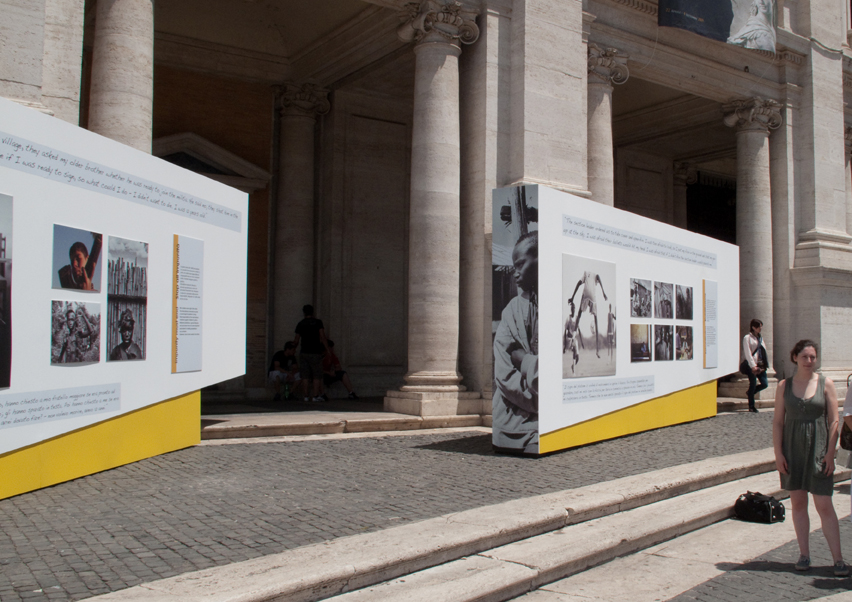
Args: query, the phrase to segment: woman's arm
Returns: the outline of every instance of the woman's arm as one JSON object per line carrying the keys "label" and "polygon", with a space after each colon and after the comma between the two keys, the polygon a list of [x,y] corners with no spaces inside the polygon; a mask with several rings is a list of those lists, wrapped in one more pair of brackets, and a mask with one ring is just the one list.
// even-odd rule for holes
{"label": "woman's arm", "polygon": [[782,474],[788,474],[788,468],[786,459],[783,452],[783,438],[785,413],[784,400],[784,391],[787,380],[781,380],[777,386],[775,400],[775,408],[773,422],[773,442],[776,465],[777,470]]}
{"label": "woman's arm", "polygon": [[835,467],[835,461],[834,461],[839,433],[838,424],[838,404],[836,388],[832,380],[826,377],[824,391],[828,429],[827,435],[828,439],[827,448],[825,458],[825,465],[824,472],[828,475],[833,474]]}
{"label": "woman's arm", "polygon": [[751,349],[750,332],[743,337],[743,341],[742,343],[744,359],[748,363],[749,367],[753,369],[757,366],[753,356],[753,352]]}

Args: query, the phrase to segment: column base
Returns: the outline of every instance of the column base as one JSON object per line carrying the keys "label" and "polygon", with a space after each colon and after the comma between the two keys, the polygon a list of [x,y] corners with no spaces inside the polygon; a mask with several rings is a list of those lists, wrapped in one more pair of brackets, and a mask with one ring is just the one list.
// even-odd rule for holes
{"label": "column base", "polygon": [[[442,391],[422,390],[425,388],[430,389],[434,387],[420,387],[406,386],[399,390],[388,391],[384,401],[384,411],[420,416],[441,416],[483,414],[483,400],[480,393],[467,391]],[[487,401],[490,409],[490,400]]]}
{"label": "column base", "polygon": [[[716,396],[727,398],[747,399],[747,393],[749,386],[748,378],[744,375],[739,374],[733,381],[719,382]],[[776,390],[778,382],[774,371],[768,374],[768,387],[755,395],[755,401],[774,400]]]}

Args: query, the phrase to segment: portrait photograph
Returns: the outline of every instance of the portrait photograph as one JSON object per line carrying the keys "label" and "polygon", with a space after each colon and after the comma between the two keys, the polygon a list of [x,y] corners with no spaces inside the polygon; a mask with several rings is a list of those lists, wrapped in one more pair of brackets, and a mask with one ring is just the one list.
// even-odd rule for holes
{"label": "portrait photograph", "polygon": [[55,224],[53,230],[53,265],[52,288],[96,292],[101,291],[101,279],[100,258],[103,240],[102,234],[62,225]]}
{"label": "portrait photograph", "polygon": [[82,365],[100,362],[100,303],[53,300],[52,305],[52,320],[51,365],[73,364]]}
{"label": "portrait photograph", "polygon": [[492,399],[492,446],[501,452],[536,455],[539,449],[539,432],[538,358],[539,350],[538,305],[538,198],[537,187],[522,186],[495,190],[492,214],[492,321],[494,376],[494,389]]}
{"label": "portrait photograph", "polygon": [[148,243],[110,236],[108,240],[107,283],[107,361],[145,360],[147,321]]}
{"label": "portrait photograph", "polygon": [[616,264],[574,255],[562,254],[563,364],[563,378],[616,375],[616,320],[615,309],[616,287]]}
{"label": "portrait photograph", "polygon": [[693,288],[688,286],[676,285],[676,319],[681,320],[693,320]]}
{"label": "portrait photograph", "polygon": [[648,324],[630,324],[630,330],[631,352],[631,363],[652,361],[652,326]]}
{"label": "portrait photograph", "polygon": [[693,328],[689,326],[677,326],[675,329],[675,338],[676,360],[693,360]]}
{"label": "portrait photograph", "polygon": [[654,282],[654,317],[658,319],[673,319],[673,285],[669,283]]}
{"label": "portrait photograph", "polygon": [[673,347],[673,327],[669,325],[654,325],[654,361],[672,361],[674,350]]}
{"label": "portrait photograph", "polygon": [[651,318],[653,313],[653,292],[651,280],[638,279],[630,278],[630,285],[631,307],[631,317],[638,318]]}

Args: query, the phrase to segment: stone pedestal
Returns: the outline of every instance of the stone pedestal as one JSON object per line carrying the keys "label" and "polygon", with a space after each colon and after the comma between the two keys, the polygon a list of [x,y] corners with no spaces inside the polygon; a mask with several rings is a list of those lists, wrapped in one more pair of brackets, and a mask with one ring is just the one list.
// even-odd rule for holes
{"label": "stone pedestal", "polygon": [[465,396],[458,369],[460,225],[460,142],[458,57],[461,52],[460,43],[472,43],[478,38],[478,30],[472,19],[476,14],[466,12],[458,2],[428,0],[410,6],[406,22],[397,30],[402,40],[415,42],[415,73],[414,110],[412,131],[409,248],[408,371],[401,391],[390,391],[384,402],[385,410],[421,415],[438,415],[442,412],[458,413]]}
{"label": "stone pedestal", "polygon": [[148,153],[151,153],[153,113],[153,65],[154,33],[153,0],[97,0],[96,22],[93,52],[88,126],[90,130]]}
{"label": "stone pedestal", "polygon": [[273,284],[274,306],[274,344],[276,349],[282,348],[285,342],[293,339],[295,326],[303,316],[301,309],[305,304],[313,304],[314,296],[314,131],[317,116],[328,112],[330,107],[326,91],[310,84],[284,84],[279,90],[280,129],[278,182],[276,201],[274,276]]}
{"label": "stone pedestal", "polygon": [[614,161],[612,131],[612,100],[613,84],[623,84],[628,80],[627,57],[615,49],[611,48],[604,49],[590,42],[588,61],[588,185],[594,201],[610,206],[614,206]]}
{"label": "stone pedestal", "polygon": [[773,366],[773,271],[771,190],[769,150],[768,138],[770,130],[780,126],[781,120],[778,102],[756,98],[732,101],[724,107],[726,124],[737,129],[737,213],[736,236],[740,251],[740,334],[748,332],[750,321],[754,318],[762,320],[764,325],[762,332],[769,357],[769,365]]}

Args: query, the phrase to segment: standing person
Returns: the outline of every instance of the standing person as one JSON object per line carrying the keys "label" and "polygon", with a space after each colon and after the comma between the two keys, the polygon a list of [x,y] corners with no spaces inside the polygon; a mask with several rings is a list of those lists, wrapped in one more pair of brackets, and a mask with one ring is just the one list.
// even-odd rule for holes
{"label": "standing person", "polygon": [[748,398],[749,412],[757,413],[755,402],[755,395],[768,387],[766,371],[768,367],[768,355],[761,334],[763,322],[755,318],[750,321],[750,332],[745,335],[742,342],[743,361],[740,366],[740,371],[748,377],[749,381]]}
{"label": "standing person", "polygon": [[513,249],[512,258],[514,269],[514,278],[519,289],[518,293],[503,310],[493,344],[495,385],[493,395],[492,440],[495,450],[537,454],[539,447],[538,422],[538,350],[537,292],[538,276],[538,231],[533,231],[521,236]]}
{"label": "standing person", "polygon": [[596,355],[600,359],[599,348],[599,344],[596,296],[596,286],[599,285],[603,294],[604,300],[608,300],[601,280],[598,274],[589,271],[585,271],[583,276],[577,283],[569,301],[572,303],[577,292],[581,285],[583,286],[583,291],[576,321],[577,331],[582,345],[582,335],[579,331],[579,323],[584,310],[590,311],[594,319],[594,333],[596,345]]}
{"label": "standing person", "polygon": [[795,564],[796,570],[804,571],[810,569],[809,536],[808,491],[812,494],[815,507],[820,517],[822,529],[833,558],[835,576],[847,576],[851,570],[842,557],[838,521],[831,498],[834,486],[835,452],[838,434],[838,415],[836,390],[832,380],[816,372],[818,347],[815,342],[805,339],[799,341],[791,352],[791,360],[798,366],[795,375],[780,382],[776,391],[773,436],[775,459],[782,487],[790,492],[793,522],[801,557]]}
{"label": "standing person", "polygon": [[[314,317],[314,309],[310,304],[303,306],[304,319],[297,324],[293,344],[297,347],[301,341],[299,362],[300,366],[300,377],[306,381],[306,395],[312,395],[313,401],[319,402],[328,400],[321,395],[322,379],[323,375],[322,364],[323,355],[329,351],[322,321]],[[305,396],[305,402],[310,401],[311,397]]]}
{"label": "standing person", "polygon": [[615,348],[616,317],[611,304],[609,304],[608,322],[607,331],[607,341],[609,356],[612,356]]}

